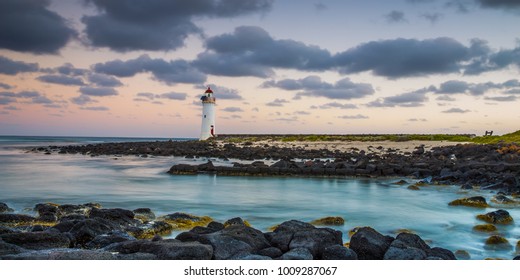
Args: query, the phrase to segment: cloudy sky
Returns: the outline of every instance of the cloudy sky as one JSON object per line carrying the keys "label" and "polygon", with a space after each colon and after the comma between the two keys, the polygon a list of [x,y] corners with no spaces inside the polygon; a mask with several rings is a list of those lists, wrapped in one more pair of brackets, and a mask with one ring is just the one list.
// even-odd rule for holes
{"label": "cloudy sky", "polygon": [[197,137],[200,132],[201,95],[210,84],[217,99],[217,133],[312,133],[335,134],[368,133],[474,133],[479,135],[490,129],[500,134],[518,130],[520,119],[520,0],[378,0],[356,1],[333,0],[61,0],[0,0],[0,135],[140,136],[145,137]]}

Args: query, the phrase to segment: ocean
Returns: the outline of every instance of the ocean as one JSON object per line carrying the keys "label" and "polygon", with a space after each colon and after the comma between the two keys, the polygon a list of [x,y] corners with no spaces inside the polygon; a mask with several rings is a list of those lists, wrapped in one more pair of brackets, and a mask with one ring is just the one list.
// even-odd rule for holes
{"label": "ocean", "polygon": [[[307,222],[327,216],[341,216],[346,220],[345,224],[334,228],[343,232],[343,241],[348,242],[348,231],[359,226],[369,226],[384,234],[395,236],[400,230],[409,230],[419,235],[433,247],[443,247],[453,251],[466,250],[473,259],[498,258],[511,259],[516,255],[515,246],[520,237],[520,229],[514,225],[498,226],[499,234],[507,238],[512,245],[510,249],[496,250],[486,248],[484,244],[489,234],[473,232],[473,226],[484,223],[474,217],[498,209],[506,209],[516,221],[520,218],[520,209],[490,204],[497,207],[482,209],[447,206],[450,201],[463,197],[483,195],[489,202],[494,193],[462,190],[457,186],[426,186],[417,191],[407,189],[407,185],[396,185],[391,183],[404,179],[411,184],[417,181],[407,178],[389,178],[381,179],[359,178],[247,177],[219,176],[211,174],[189,175],[170,175],[165,172],[174,164],[183,163],[199,164],[206,162],[208,158],[190,159],[175,157],[101,156],[50,154],[29,152],[31,147],[55,145],[79,145],[108,142],[147,141],[165,141],[170,139],[156,138],[53,137],[32,137],[0,136],[0,202],[6,203],[18,213],[35,215],[32,209],[36,203],[47,202],[77,204],[97,202],[106,208],[116,208],[133,209],[145,207],[151,208],[157,216],[178,212],[209,216],[218,221],[223,222],[230,218],[241,217],[250,222],[252,226],[263,231],[284,221],[295,219]],[[211,159],[217,165],[232,165],[233,160]],[[172,139],[179,142],[190,139]],[[174,232],[172,237],[180,233]]]}

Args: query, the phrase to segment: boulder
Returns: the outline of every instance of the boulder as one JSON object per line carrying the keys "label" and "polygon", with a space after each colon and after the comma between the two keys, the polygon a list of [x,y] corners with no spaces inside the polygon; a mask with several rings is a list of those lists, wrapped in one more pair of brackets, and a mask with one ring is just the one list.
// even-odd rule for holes
{"label": "boulder", "polygon": [[489,223],[496,224],[501,224],[505,225],[513,223],[513,219],[510,215],[508,211],[500,209],[500,210],[495,211],[484,214],[477,215],[477,219],[482,220]]}
{"label": "boulder", "polygon": [[134,214],[134,218],[139,220],[144,223],[147,222],[149,222],[155,220],[156,216],[155,215],[151,210],[150,208],[139,208],[132,211]]}
{"label": "boulder", "polygon": [[93,240],[96,236],[104,234],[108,234],[114,230],[118,230],[119,228],[103,219],[85,219],[87,220],[80,221],[74,224],[69,231],[73,235],[75,239],[77,244],[82,246]]}
{"label": "boulder", "polygon": [[384,256],[384,260],[422,260],[427,258],[430,248],[418,235],[410,233],[403,232],[403,233],[398,234],[396,238],[391,244]]}
{"label": "boulder", "polygon": [[239,217],[235,217],[235,218],[230,219],[225,222],[224,222],[223,226],[226,227],[230,226],[231,225],[243,225],[249,227],[251,227],[250,223],[246,220],[243,220],[243,219]]}
{"label": "boulder", "polygon": [[8,207],[8,205],[6,203],[0,202],[0,213],[4,213],[13,212],[14,210],[12,208]]}
{"label": "boulder", "polygon": [[258,254],[272,258],[272,259],[280,257],[283,253],[279,248],[273,247],[267,247],[269,248],[265,248],[259,251],[258,250]]}
{"label": "boulder", "polygon": [[56,248],[67,248],[71,245],[71,241],[66,234],[61,233],[41,232],[21,232],[17,233],[12,233],[4,234],[0,236],[4,242],[16,245],[26,249],[35,250],[40,250]]}
{"label": "boulder", "polygon": [[394,238],[380,234],[380,233],[369,227],[363,227],[358,229],[356,233],[351,237],[350,244],[350,249],[355,251],[359,259],[364,260],[382,260],[391,243],[393,242]]}
{"label": "boulder", "polygon": [[472,259],[471,258],[470,253],[465,250],[458,250],[454,252],[454,254],[457,259],[466,260]]}
{"label": "boulder", "polygon": [[326,247],[323,252],[322,257],[323,260],[357,260],[357,254],[352,250],[344,246],[340,245],[331,245],[333,246]]}
{"label": "boulder", "polygon": [[99,218],[107,220],[112,222],[121,226],[126,226],[133,225],[137,224],[138,221],[134,219],[134,213],[129,210],[118,208],[108,209],[104,209],[92,208],[89,215],[90,218]]}
{"label": "boulder", "polygon": [[339,226],[344,225],[345,221],[344,218],[340,217],[325,217],[323,218],[311,221],[310,224],[317,226]]}
{"label": "boulder", "polygon": [[106,234],[102,234],[97,236],[91,241],[86,244],[85,243],[85,248],[90,249],[100,249],[112,244],[126,241],[135,240],[137,239],[124,232],[120,231],[114,231]]}
{"label": "boulder", "polygon": [[201,242],[205,244],[209,244],[213,249],[213,259],[219,260],[223,260],[230,259],[236,255],[253,253],[254,250],[252,246],[245,242],[234,238],[234,237],[217,232],[211,234],[201,235]]}
{"label": "boulder", "polygon": [[213,251],[211,246],[202,244],[198,242],[183,242],[173,239],[166,239],[154,242],[147,240],[141,240],[129,241],[118,243],[105,247],[104,251],[115,252],[122,254],[146,253],[155,255],[157,259],[162,260],[208,260],[212,258]]}
{"label": "boulder", "polygon": [[315,229],[314,225],[300,221],[295,220],[291,220],[282,223],[275,228],[273,232],[265,234],[266,239],[270,242],[272,246],[279,248],[283,252],[287,252],[289,249],[289,245],[292,239],[295,232]]}
{"label": "boulder", "polygon": [[342,233],[338,231],[328,228],[317,228],[313,229],[300,231],[295,232],[289,244],[289,249],[301,248],[305,248],[313,255],[314,259],[321,259],[323,252],[325,248],[334,245],[342,245]]}
{"label": "boulder", "polygon": [[280,257],[280,259],[285,260],[313,260],[313,256],[309,250],[305,248],[301,247],[297,247],[299,248],[294,248],[284,254]]}
{"label": "boulder", "polygon": [[244,242],[251,246],[254,252],[258,251],[271,246],[267,239],[264,236],[262,232],[256,229],[243,225],[231,225],[216,233],[213,234],[227,235],[233,238]]}
{"label": "boulder", "polygon": [[428,258],[426,259],[432,259],[451,260],[456,260],[456,258],[454,254],[449,250],[443,248],[437,247],[433,247],[435,248],[431,248],[428,252]]}
{"label": "boulder", "polygon": [[108,252],[93,250],[69,249],[62,249],[52,249],[37,251],[31,251],[18,254],[14,254],[1,257],[1,259],[18,260],[114,260],[118,258],[112,254]]}
{"label": "boulder", "polygon": [[158,220],[163,221],[172,225],[176,229],[183,230],[190,229],[196,226],[205,226],[209,224],[212,220],[212,218],[205,216],[197,216],[179,212],[174,213],[166,215],[158,218]]}
{"label": "boulder", "polygon": [[17,245],[5,242],[4,241],[0,239],[0,256],[16,254],[19,254],[27,251],[28,250],[24,248]]}
{"label": "boulder", "polygon": [[481,196],[475,196],[473,197],[457,199],[449,203],[450,206],[465,206],[483,208],[489,207],[485,198]]}
{"label": "boulder", "polygon": [[491,235],[485,242],[485,247],[486,249],[497,250],[509,250],[513,247],[512,246],[507,239],[501,236],[497,235]]}
{"label": "boulder", "polygon": [[136,238],[141,239],[148,239],[153,237],[157,235],[167,235],[171,233],[174,229],[172,225],[162,221],[156,221],[136,226],[132,226],[125,228],[128,233]]}
{"label": "boulder", "polygon": [[17,214],[1,213],[0,216],[0,225],[9,227],[22,226],[32,225],[34,223],[35,219],[34,217],[26,215],[21,214]]}
{"label": "boulder", "polygon": [[497,229],[495,225],[491,224],[480,224],[482,225],[477,225],[473,227],[474,232],[475,231],[484,232],[493,232],[497,231]]}

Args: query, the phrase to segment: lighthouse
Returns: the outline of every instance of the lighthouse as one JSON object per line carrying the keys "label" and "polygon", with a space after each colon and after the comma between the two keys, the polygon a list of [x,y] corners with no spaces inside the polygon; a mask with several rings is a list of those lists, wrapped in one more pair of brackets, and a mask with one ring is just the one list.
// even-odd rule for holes
{"label": "lighthouse", "polygon": [[200,140],[205,140],[216,135],[215,118],[215,104],[216,98],[215,100],[214,94],[209,85],[201,99],[203,107]]}

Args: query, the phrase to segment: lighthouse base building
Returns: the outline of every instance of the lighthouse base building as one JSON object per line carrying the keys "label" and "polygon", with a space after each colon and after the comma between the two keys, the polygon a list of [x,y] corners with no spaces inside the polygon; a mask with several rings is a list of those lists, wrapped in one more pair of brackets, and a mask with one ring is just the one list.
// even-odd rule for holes
{"label": "lighthouse base building", "polygon": [[216,100],[214,96],[213,91],[208,87],[201,99],[203,107],[202,113],[202,117],[201,132],[199,140],[207,140],[208,138],[215,137],[216,133],[215,120],[215,110]]}

